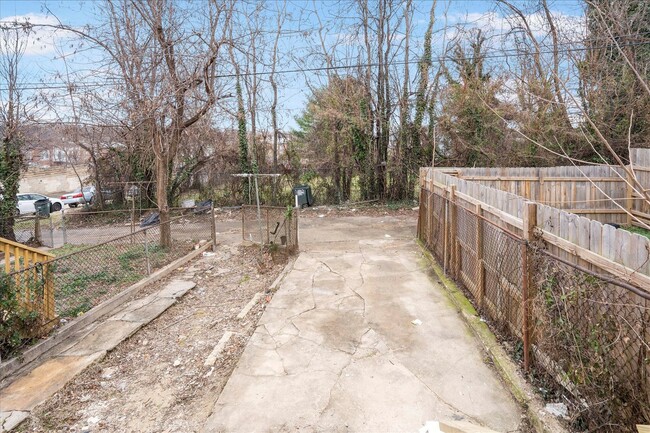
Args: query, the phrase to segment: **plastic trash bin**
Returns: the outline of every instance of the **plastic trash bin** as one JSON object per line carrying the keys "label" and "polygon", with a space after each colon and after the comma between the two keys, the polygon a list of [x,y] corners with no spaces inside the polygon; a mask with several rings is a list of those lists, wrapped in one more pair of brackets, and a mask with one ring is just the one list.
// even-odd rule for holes
{"label": "plastic trash bin", "polygon": [[301,208],[308,206],[312,206],[314,201],[310,185],[296,185],[293,189],[293,194],[296,200],[296,204]]}
{"label": "plastic trash bin", "polygon": [[43,218],[49,218],[50,214],[50,210],[51,204],[49,200],[47,199],[39,199],[34,202],[35,211],[37,216]]}

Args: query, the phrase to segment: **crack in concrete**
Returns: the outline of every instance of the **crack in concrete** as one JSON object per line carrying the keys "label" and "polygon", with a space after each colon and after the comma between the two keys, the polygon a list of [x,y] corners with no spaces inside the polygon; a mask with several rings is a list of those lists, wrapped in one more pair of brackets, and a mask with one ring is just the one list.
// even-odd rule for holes
{"label": "crack in concrete", "polygon": [[254,378],[283,377],[294,377],[302,375],[316,372],[321,373],[325,373],[335,375],[336,373],[330,370],[319,369],[315,369],[309,370],[305,369],[305,370],[297,372],[292,373],[278,374],[253,374],[242,372],[238,372],[239,375],[246,377]]}
{"label": "crack in concrete", "polygon": [[[349,359],[346,365],[342,367],[338,375],[336,380],[330,389],[328,395],[328,400],[325,406],[320,412],[319,416],[323,416],[332,403],[332,395],[336,387],[339,383],[346,369],[350,367],[355,360],[354,356],[359,349],[362,340],[364,336],[372,330],[371,328],[367,328],[365,332],[360,336],[359,341],[354,350],[350,355]],[[359,411],[365,419],[365,416],[361,410]]]}
{"label": "crack in concrete", "polygon": [[[344,287],[346,287],[356,295],[360,299],[362,300],[363,304],[363,308],[362,317],[366,318],[365,317],[366,313],[366,300],[356,291],[361,288],[362,288],[365,283],[363,276],[359,270],[359,272],[361,279],[361,284],[356,287],[347,287],[347,281],[348,281],[347,277],[340,273],[335,271],[325,262],[321,260],[318,260],[319,263],[326,268],[331,273],[340,277],[344,280]],[[312,281],[312,295],[313,293],[313,279]],[[365,257],[361,263],[365,262]],[[362,257],[364,257],[362,252]]]}
{"label": "crack in concrete", "polygon": [[287,370],[284,362],[284,358],[282,357],[278,351],[278,348],[282,347],[282,344],[279,344],[279,343],[271,333],[265,324],[261,326],[266,330],[266,331],[268,335],[273,341],[275,345],[274,351],[280,360],[284,374],[285,375],[287,375]]}
{"label": "crack in concrete", "polygon": [[398,361],[404,368],[407,371],[414,377],[430,392],[441,402],[446,406],[453,412],[461,414],[469,420],[478,425],[483,425],[479,420],[456,407],[443,398],[435,391],[421,378],[405,365],[402,362]]}

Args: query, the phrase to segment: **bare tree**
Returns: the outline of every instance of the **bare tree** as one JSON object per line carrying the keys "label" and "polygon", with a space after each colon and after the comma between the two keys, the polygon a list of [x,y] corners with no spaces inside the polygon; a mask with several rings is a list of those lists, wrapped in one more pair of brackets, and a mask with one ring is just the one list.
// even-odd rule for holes
{"label": "bare tree", "polygon": [[278,96],[278,87],[276,75],[276,68],[278,61],[278,46],[281,33],[285,18],[286,18],[286,0],[282,1],[282,7],[277,9],[276,26],[277,28],[273,46],[271,62],[271,71],[269,78],[273,93],[272,102],[270,109],[272,127],[273,131],[272,145],[273,149],[273,172],[278,173],[278,149],[279,131],[277,114]]}
{"label": "bare tree", "polygon": [[169,223],[170,181],[179,149],[184,143],[186,130],[206,116],[222,95],[217,88],[217,69],[222,47],[230,43],[227,32],[233,9],[233,2],[216,0],[179,3],[168,0],[150,0],[143,2],[134,2],[127,0],[110,0],[97,6],[103,25],[82,30],[64,25],[57,26],[79,35],[106,54],[105,62],[95,74],[105,76],[117,94],[111,102],[119,101],[110,109],[121,116],[121,121],[128,132],[124,138],[143,142],[154,157],[154,170],[156,181],[156,200],[161,222],[161,245],[171,247],[171,235]]}
{"label": "bare tree", "polygon": [[20,64],[27,47],[30,30],[29,26],[24,26],[0,23],[0,83],[0,132],[2,136],[0,143],[0,236],[15,241],[14,226],[14,219],[17,207],[17,196],[21,174],[24,168],[22,149],[23,136],[21,131],[26,115],[24,96],[21,90],[21,68]]}

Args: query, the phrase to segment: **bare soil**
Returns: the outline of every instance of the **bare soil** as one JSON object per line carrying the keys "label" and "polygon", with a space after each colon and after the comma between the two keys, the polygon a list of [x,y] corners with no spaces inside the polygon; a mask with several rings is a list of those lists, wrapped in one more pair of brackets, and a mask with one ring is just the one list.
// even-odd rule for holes
{"label": "bare soil", "polygon": [[[190,276],[198,285],[173,306],[107,355],[103,360],[90,367],[44,404],[32,411],[32,419],[20,427],[19,432],[63,431],[77,432],[197,432],[209,415],[221,391],[228,379],[272,294],[268,290],[289,259],[280,252],[273,254],[263,253],[256,247],[220,245],[217,253],[199,258],[178,271],[171,277]],[[226,330],[235,332],[214,366],[204,366],[204,362]],[[258,291],[266,294],[243,320],[237,320],[236,316]],[[164,281],[143,291],[142,296],[164,285]]]}

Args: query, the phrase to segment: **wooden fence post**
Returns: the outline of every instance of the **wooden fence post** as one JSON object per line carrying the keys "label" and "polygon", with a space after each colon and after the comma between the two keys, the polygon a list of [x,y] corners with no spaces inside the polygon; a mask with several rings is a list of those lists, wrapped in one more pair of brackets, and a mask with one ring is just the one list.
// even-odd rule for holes
{"label": "wooden fence post", "polygon": [[531,346],[530,329],[531,317],[530,304],[531,294],[530,249],[528,244],[533,238],[534,229],[537,223],[537,205],[533,202],[527,202],[524,204],[523,223],[523,234],[524,242],[522,244],[522,330],[524,358],[524,370],[528,372],[530,365],[530,350]]}
{"label": "wooden fence post", "polygon": [[457,219],[458,215],[457,208],[456,189],[456,185],[451,185],[450,194],[451,216],[450,239],[450,260],[450,266],[452,274],[455,278],[459,278],[458,271],[458,245],[457,226],[458,222]]}
{"label": "wooden fence post", "polygon": [[485,269],[483,259],[483,247],[484,243],[483,234],[483,211],[480,203],[476,205],[476,219],[477,223],[476,228],[476,248],[477,270],[477,277],[478,299],[480,308],[483,308],[485,292]]}
{"label": "wooden fence post", "polygon": [[433,181],[427,187],[427,195],[426,199],[427,205],[427,212],[425,216],[426,220],[426,233],[427,247],[431,249],[431,251],[436,251],[433,247],[433,208],[434,210],[433,201],[436,199],[433,195]]}
{"label": "wooden fence post", "polygon": [[449,227],[449,201],[447,197],[447,192],[446,188],[443,192],[444,194],[443,205],[444,203],[443,216],[443,273],[446,274],[448,265],[449,239],[449,233],[448,235]]}
{"label": "wooden fence post", "polygon": [[40,331],[44,334],[50,331],[57,323],[56,319],[54,289],[54,276],[50,268],[49,264],[45,263],[42,267],[43,285],[43,299],[42,312],[44,320],[44,328]]}
{"label": "wooden fence post", "polygon": [[424,190],[422,185],[420,182],[420,188],[418,206],[419,204],[418,215],[417,226],[416,228],[417,238],[422,241],[422,226],[423,204],[423,196],[424,196],[423,192]]}
{"label": "wooden fence post", "polygon": [[626,178],[626,203],[625,207],[627,212],[626,217],[626,222],[627,226],[632,226],[632,211],[634,210],[633,189],[632,184],[633,186],[633,179],[630,173],[628,171]]}

